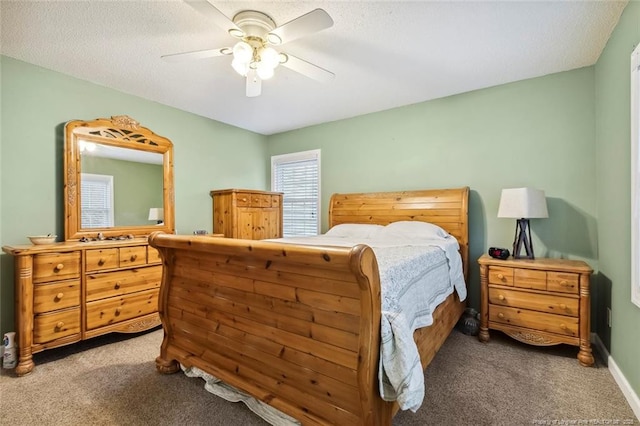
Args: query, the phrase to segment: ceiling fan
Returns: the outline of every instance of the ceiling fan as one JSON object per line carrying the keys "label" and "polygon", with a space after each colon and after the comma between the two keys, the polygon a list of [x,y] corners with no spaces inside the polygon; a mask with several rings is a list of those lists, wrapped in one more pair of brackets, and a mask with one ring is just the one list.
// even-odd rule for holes
{"label": "ceiling fan", "polygon": [[262,81],[273,77],[276,66],[281,65],[306,76],[321,82],[329,81],[334,77],[333,73],[325,69],[292,55],[278,51],[271,46],[277,46],[333,26],[333,19],[323,9],[316,9],[279,26],[266,14],[258,11],[250,10],[240,11],[231,20],[226,16],[209,1],[184,0],[197,10],[206,15],[219,27],[226,30],[232,36],[240,40],[231,46],[161,56],[166,61],[176,61],[224,56],[233,56],[232,66],[235,71],[246,78],[246,97],[260,96]]}

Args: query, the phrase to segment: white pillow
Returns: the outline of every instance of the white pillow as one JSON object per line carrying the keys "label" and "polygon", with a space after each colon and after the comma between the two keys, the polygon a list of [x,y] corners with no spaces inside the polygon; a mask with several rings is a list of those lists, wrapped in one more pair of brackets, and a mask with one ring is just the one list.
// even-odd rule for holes
{"label": "white pillow", "polygon": [[388,224],[380,233],[380,237],[405,237],[419,239],[444,239],[450,236],[444,229],[432,223],[417,221],[399,221]]}
{"label": "white pillow", "polygon": [[375,224],[337,224],[327,231],[325,235],[334,237],[347,238],[353,238],[357,239],[364,238],[371,238],[384,229],[384,226]]}

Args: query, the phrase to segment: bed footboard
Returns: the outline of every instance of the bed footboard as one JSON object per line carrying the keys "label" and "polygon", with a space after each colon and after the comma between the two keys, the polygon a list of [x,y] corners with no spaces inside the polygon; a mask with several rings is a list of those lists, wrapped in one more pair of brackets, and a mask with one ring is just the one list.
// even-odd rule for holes
{"label": "bed footboard", "polygon": [[164,374],[179,370],[179,363],[186,367],[195,366],[271,405],[306,424],[390,424],[393,407],[379,397],[377,375],[380,333],[380,287],[378,269],[373,251],[365,245],[348,248],[324,248],[269,242],[153,233],[149,243],[161,252],[164,265],[159,307],[164,333],[160,356],[156,360],[157,369]]}

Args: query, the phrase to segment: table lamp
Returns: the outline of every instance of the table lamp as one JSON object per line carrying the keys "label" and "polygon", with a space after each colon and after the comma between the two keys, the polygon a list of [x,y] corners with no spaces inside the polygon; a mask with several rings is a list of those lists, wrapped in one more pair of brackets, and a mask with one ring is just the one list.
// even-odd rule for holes
{"label": "table lamp", "polygon": [[149,211],[149,215],[148,220],[154,220],[156,221],[158,225],[162,224],[164,219],[164,212],[163,208],[150,208]]}
{"label": "table lamp", "polygon": [[[548,218],[548,213],[544,191],[532,188],[523,187],[525,188],[511,188],[502,190],[498,212],[498,218],[517,218],[512,256],[518,260],[519,258],[534,259],[534,254],[531,237],[529,219],[534,218]],[[520,255],[523,245],[526,255]]]}

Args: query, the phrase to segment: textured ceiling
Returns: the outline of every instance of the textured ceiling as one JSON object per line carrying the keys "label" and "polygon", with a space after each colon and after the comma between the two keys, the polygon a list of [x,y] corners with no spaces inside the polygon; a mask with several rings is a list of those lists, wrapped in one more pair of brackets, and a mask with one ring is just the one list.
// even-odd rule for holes
{"label": "textured ceiling", "polygon": [[240,10],[257,10],[268,13],[279,26],[318,7],[326,10],[335,22],[331,28],[282,45],[278,50],[292,54],[335,73],[335,79],[328,83],[320,83],[280,66],[273,78],[262,83],[262,96],[248,99],[245,95],[245,81],[231,69],[231,57],[218,57],[186,62],[166,62],[161,55],[233,45],[234,39],[208,17],[184,1],[11,1],[1,0],[0,52],[5,55],[114,89],[263,134],[271,134],[557,72],[594,65],[628,1],[273,1],[210,1],[230,19]]}

